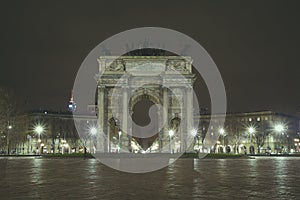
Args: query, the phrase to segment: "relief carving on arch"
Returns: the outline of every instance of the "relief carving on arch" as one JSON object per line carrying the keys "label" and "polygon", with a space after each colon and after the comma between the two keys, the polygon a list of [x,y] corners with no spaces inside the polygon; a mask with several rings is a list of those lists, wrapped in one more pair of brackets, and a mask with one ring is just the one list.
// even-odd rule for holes
{"label": "relief carving on arch", "polygon": [[185,60],[167,60],[166,64],[167,70],[172,71],[186,71],[187,69]]}
{"label": "relief carving on arch", "polygon": [[106,63],[105,71],[106,69],[106,71],[117,72],[125,71],[125,61],[123,60],[118,59],[113,62],[111,63]]}

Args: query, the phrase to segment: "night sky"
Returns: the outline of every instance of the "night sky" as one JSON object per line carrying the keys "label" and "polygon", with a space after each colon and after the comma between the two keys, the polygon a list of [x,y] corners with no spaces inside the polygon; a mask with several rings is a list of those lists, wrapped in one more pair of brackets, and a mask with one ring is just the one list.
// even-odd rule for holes
{"label": "night sky", "polygon": [[[0,34],[1,53],[0,84],[13,88],[16,92],[20,101],[27,102],[26,108],[35,109],[41,108],[59,110],[65,109],[72,89],[76,73],[86,55],[97,45],[108,37],[128,29],[147,26],[163,27],[173,29],[188,35],[200,43],[209,53],[217,65],[222,75],[226,88],[229,112],[266,110],[270,109],[274,111],[284,112],[295,114],[300,104],[300,68],[299,64],[300,34],[300,23],[299,1],[260,1],[210,1],[182,1],[178,4],[173,1],[114,1],[107,1],[46,1],[1,1],[0,12],[1,29]],[[209,99],[206,87],[199,77],[196,88],[201,97],[200,102],[202,107],[209,107]]]}

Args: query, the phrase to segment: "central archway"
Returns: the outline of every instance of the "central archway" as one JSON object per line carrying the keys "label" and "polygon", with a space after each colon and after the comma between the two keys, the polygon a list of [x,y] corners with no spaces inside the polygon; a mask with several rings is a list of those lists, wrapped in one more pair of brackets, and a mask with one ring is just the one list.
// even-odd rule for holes
{"label": "central archway", "polygon": [[[130,114],[133,120],[133,124],[128,125],[131,127],[133,132],[135,136],[133,138],[137,143],[140,147],[142,151],[150,153],[151,152],[155,152],[159,150],[159,144],[158,146],[159,136],[159,124],[161,119],[160,112],[160,107],[155,105],[161,105],[161,100],[160,102],[159,94],[155,95],[156,94],[151,94],[151,90],[148,90],[144,88],[139,88],[141,89],[136,90],[132,96],[129,103],[130,107]],[[140,127],[146,127],[145,129],[141,129]],[[148,137],[143,137],[146,135],[151,135]],[[150,109],[152,109],[151,112],[150,114]],[[150,116],[151,114],[155,116]],[[137,124],[138,126],[133,125]]]}

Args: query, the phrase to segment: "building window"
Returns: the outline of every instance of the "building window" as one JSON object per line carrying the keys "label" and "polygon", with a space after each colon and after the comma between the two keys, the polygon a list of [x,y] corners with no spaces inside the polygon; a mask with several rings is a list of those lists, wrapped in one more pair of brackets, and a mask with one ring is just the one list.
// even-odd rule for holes
{"label": "building window", "polygon": [[257,117],[257,120],[258,122],[262,120],[261,119],[260,117]]}
{"label": "building window", "polygon": [[268,117],[265,117],[266,122],[268,119]]}

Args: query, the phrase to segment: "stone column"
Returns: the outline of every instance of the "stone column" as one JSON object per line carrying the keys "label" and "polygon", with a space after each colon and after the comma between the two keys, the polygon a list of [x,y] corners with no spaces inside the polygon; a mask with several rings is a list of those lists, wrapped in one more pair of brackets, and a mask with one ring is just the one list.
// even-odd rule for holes
{"label": "stone column", "polygon": [[104,95],[105,86],[100,86],[102,85],[98,86],[98,100],[97,105],[98,103],[98,123],[100,130],[101,136],[103,133],[103,137],[101,139],[103,138],[104,142],[103,140],[104,149],[103,147],[104,153],[106,150],[106,138],[104,137],[105,133],[104,134],[105,127],[104,129],[105,123],[104,125],[105,114],[104,105],[105,107],[105,102],[104,98],[105,94]]}
{"label": "stone column", "polygon": [[[131,148],[131,138],[128,134],[128,119],[127,121],[128,117],[128,87],[126,86],[124,87],[123,88],[123,101],[122,118],[122,129],[123,133],[121,134],[123,134],[121,138],[124,140],[127,137],[124,137],[126,133],[128,137],[128,149],[130,152]],[[120,141],[123,143],[125,142]]]}
{"label": "stone column", "polygon": [[160,107],[160,110],[158,110],[158,119],[157,117],[158,122],[157,122],[159,129],[160,127],[158,134],[158,139],[157,137],[159,148],[159,152],[161,152],[162,138],[164,129],[163,124],[163,117],[162,119],[163,113],[163,107]]}
{"label": "stone column", "polygon": [[110,134],[111,130],[110,125],[109,123],[107,126],[108,127],[107,130],[107,152],[110,153],[111,152],[110,139]]}
{"label": "stone column", "polygon": [[[188,86],[186,89],[186,118],[187,126],[186,138],[186,148],[191,148],[186,150],[192,151],[193,150],[193,146],[191,143],[191,145],[187,143],[189,141],[191,141],[192,137],[193,137],[191,133],[192,130],[194,125],[193,118],[193,90],[191,86]],[[188,145],[190,146],[187,146]]]}
{"label": "stone column", "polygon": [[163,140],[165,139],[166,141],[164,143],[168,143],[168,134],[169,122],[168,115],[169,103],[168,92],[168,88],[164,87],[163,90],[163,122],[164,124],[163,129],[163,134],[160,138],[160,150],[164,147]]}

